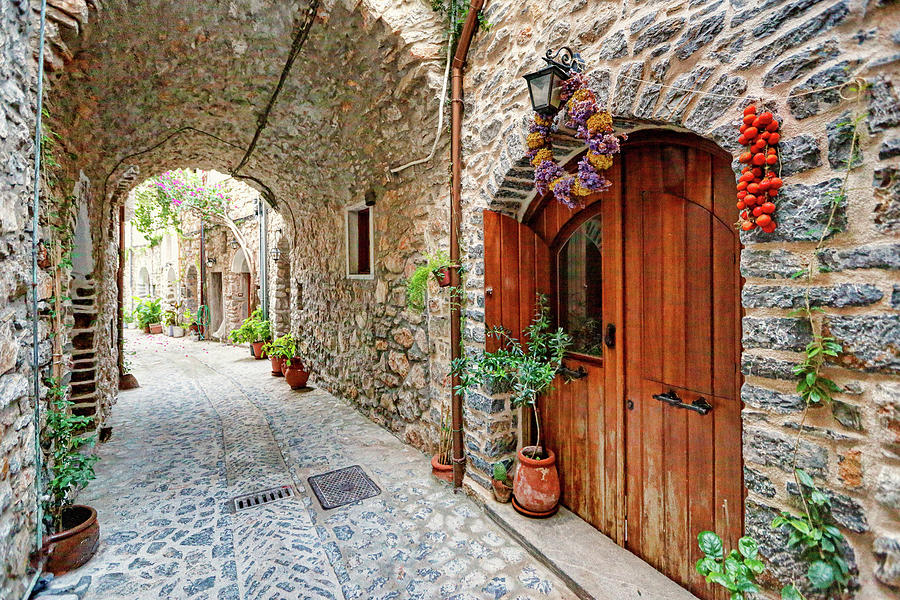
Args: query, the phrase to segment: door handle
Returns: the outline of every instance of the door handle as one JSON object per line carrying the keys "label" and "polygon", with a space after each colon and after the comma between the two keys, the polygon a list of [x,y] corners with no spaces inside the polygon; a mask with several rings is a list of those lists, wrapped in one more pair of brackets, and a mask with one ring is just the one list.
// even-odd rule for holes
{"label": "door handle", "polygon": [[686,409],[694,411],[702,415],[708,414],[713,408],[702,396],[690,404],[684,403],[675,391],[670,390],[666,393],[653,395],[652,397],[657,400],[668,404],[673,407]]}
{"label": "door handle", "polygon": [[616,340],[616,326],[612,323],[608,323],[606,327],[605,337],[604,339],[605,345],[609,348],[614,348]]}
{"label": "door handle", "polygon": [[584,367],[580,365],[576,371],[569,368],[563,363],[557,370],[557,374],[563,376],[568,382],[574,380],[581,379],[587,376],[588,374]]}

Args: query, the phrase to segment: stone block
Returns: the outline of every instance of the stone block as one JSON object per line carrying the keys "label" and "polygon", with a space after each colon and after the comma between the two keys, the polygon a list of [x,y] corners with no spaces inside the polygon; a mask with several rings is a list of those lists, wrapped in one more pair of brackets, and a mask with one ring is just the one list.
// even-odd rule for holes
{"label": "stone block", "polygon": [[874,572],[877,579],[884,584],[896,588],[900,588],[900,537],[888,536],[879,536],[874,539],[872,547],[873,552],[878,562]]}
{"label": "stone block", "polygon": [[877,229],[883,232],[890,233],[900,231],[900,168],[891,166],[877,168],[874,172],[873,177],[874,195],[879,201],[874,210],[874,221]]}
{"label": "stone block", "polygon": [[873,304],[883,299],[883,292],[875,286],[870,284],[855,284],[845,283],[833,286],[815,286],[808,288],[800,286],[770,286],[750,284],[746,285],[742,291],[742,305],[748,308],[760,308],[773,307],[789,309],[803,307],[808,299],[810,306],[846,307],[851,306],[864,306]]}
{"label": "stone block", "polygon": [[668,59],[664,59],[655,64],[651,69],[650,79],[656,83],[645,86],[643,93],[637,107],[634,112],[635,116],[642,118],[648,118],[652,115],[657,103],[665,76],[669,69],[671,63]]}
{"label": "stone block", "polygon": [[822,43],[787,57],[776,63],[763,77],[763,86],[769,88],[785,82],[792,81],[806,74],[839,54],[839,45],[837,40],[829,40]]}
{"label": "stone block", "polygon": [[744,353],[742,357],[741,370],[744,375],[749,376],[765,377],[770,379],[793,380],[796,378],[792,370],[797,363],[782,359],[758,355],[754,354]]}
{"label": "stone block", "polygon": [[802,350],[812,339],[810,323],[804,319],[781,317],[748,317],[742,319],[743,330],[742,341],[744,348],[764,348],[778,350],[790,350],[797,351]]}
{"label": "stone block", "polygon": [[[847,169],[849,160],[849,168],[853,168],[861,164],[863,160],[863,156],[860,146],[860,139],[858,134],[854,142],[854,132],[855,128],[852,122],[852,114],[848,110],[827,125],[828,151],[828,157],[829,163],[833,169]],[[854,144],[852,161],[850,157],[851,144]]]}
{"label": "stone block", "polygon": [[870,82],[869,98],[868,122],[870,131],[874,133],[890,128],[900,126],[900,100],[894,88],[892,81],[883,75],[879,75]]}
{"label": "stone block", "polygon": [[[748,244],[758,241],[774,242],[779,241],[787,242],[796,241],[818,241],[824,228],[828,223],[835,194],[839,193],[842,181],[836,177],[821,183],[808,185],[798,184],[789,184],[783,187],[779,196],[775,216],[778,227],[773,233],[767,234],[757,230],[749,232],[741,232],[742,243]],[[845,229],[847,224],[846,208],[847,203],[845,198],[838,204],[827,238]]]}
{"label": "stone block", "polygon": [[641,86],[640,82],[634,79],[643,79],[643,63],[637,62],[630,63],[622,67],[620,74],[616,83],[616,88],[612,94],[612,111],[615,116],[630,116],[638,88]]}
{"label": "stone block", "polygon": [[743,277],[753,277],[770,279],[783,278],[789,278],[804,269],[800,257],[791,252],[781,249],[766,250],[747,248],[741,251],[741,259],[740,270]]}
{"label": "stone block", "polygon": [[775,496],[776,490],[770,479],[760,472],[745,466],[743,470],[744,472],[744,482],[747,490],[753,493],[770,498]]}
{"label": "stone block", "polygon": [[[776,430],[745,426],[743,438],[744,456],[745,461],[752,464],[777,467],[787,473],[791,473],[794,466],[793,458],[795,446],[797,441],[796,436],[786,434]],[[825,478],[827,471],[828,453],[825,448],[808,440],[800,440],[800,446],[796,454],[797,458],[796,466],[806,471],[814,477]]]}
{"label": "stone block", "polygon": [[832,414],[836,421],[845,427],[858,431],[863,430],[860,408],[856,406],[834,398],[831,404],[832,408]]}
{"label": "stone block", "polygon": [[[747,90],[747,82],[743,77],[723,74],[710,90],[711,94],[718,94],[722,96],[709,95],[703,96],[692,113],[685,121],[685,126],[699,132],[705,132],[709,130],[710,125],[716,121],[732,107],[735,102],[734,98],[730,98],[726,96],[740,96]],[[728,131],[723,133],[731,139],[736,139],[734,127],[729,127]]]}
{"label": "stone block", "polygon": [[841,249],[825,248],[819,251],[817,255],[823,270],[832,271],[840,271],[856,269],[900,269],[900,244],[871,244]]}
{"label": "stone block", "polygon": [[836,362],[848,368],[870,372],[880,372],[894,374],[900,373],[900,315],[841,315],[827,317],[827,330],[842,346],[842,351]]}
{"label": "stone block", "polygon": [[701,48],[712,41],[723,30],[725,23],[725,12],[709,17],[701,22],[691,26],[688,29],[679,40],[675,52],[676,57],[682,60],[685,60]]}
{"label": "stone block", "polygon": [[497,414],[506,410],[506,403],[505,399],[486,396],[469,390],[466,394],[466,403],[468,407],[489,414]]}
{"label": "stone block", "polygon": [[898,156],[900,156],[900,138],[893,138],[884,140],[879,150],[878,156],[880,160],[884,160]]}
{"label": "stone block", "polygon": [[741,389],[741,399],[748,405],[769,412],[780,414],[787,414],[802,411],[805,405],[804,401],[799,395],[793,394],[785,394],[772,390],[744,383]]}
{"label": "stone block", "polygon": [[669,40],[685,27],[686,21],[685,17],[673,17],[645,29],[637,38],[634,45],[634,55],[638,54],[646,48],[657,46]]}
{"label": "stone block", "polygon": [[810,170],[821,165],[821,154],[818,143],[815,137],[808,133],[790,137],[779,144],[782,177],[786,177]]}
{"label": "stone block", "polygon": [[875,491],[874,498],[883,505],[892,510],[900,512],[900,467],[888,465],[883,465],[880,470],[875,483]]}
{"label": "stone block", "polygon": [[[859,501],[847,495],[825,488],[819,488],[822,493],[829,499],[831,507],[831,514],[837,524],[856,533],[864,533],[870,529],[863,505]],[[799,499],[798,487],[795,482],[789,481],[786,487],[787,493]]]}
{"label": "stone block", "polygon": [[601,60],[609,60],[623,57],[628,54],[626,35],[624,30],[620,30],[609,35],[600,46],[600,50],[597,54],[597,58]]}
{"label": "stone block", "polygon": [[700,90],[715,70],[711,67],[703,65],[698,65],[689,72],[679,77],[673,82],[658,111],[656,117],[665,121],[680,123],[693,95],[693,90]]}
{"label": "stone block", "polygon": [[848,0],[842,0],[809,19],[768,43],[741,63],[738,68],[745,69],[762,64],[770,64],[792,49],[800,46],[810,40],[820,36],[824,32],[843,22],[850,12]]}
{"label": "stone block", "polygon": [[886,451],[893,454],[895,458],[900,458],[900,383],[879,383],[873,391],[872,396],[876,409],[881,441]]}
{"label": "stone block", "polygon": [[801,120],[821,113],[842,101],[840,89],[833,87],[848,83],[851,79],[860,61],[844,61],[819,72],[809,78],[803,83],[791,89],[790,93],[792,97],[788,99],[788,105],[794,117]]}

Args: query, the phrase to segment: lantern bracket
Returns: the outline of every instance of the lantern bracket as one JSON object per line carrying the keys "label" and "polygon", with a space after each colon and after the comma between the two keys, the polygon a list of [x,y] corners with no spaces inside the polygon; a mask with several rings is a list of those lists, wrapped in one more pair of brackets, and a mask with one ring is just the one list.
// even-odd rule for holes
{"label": "lantern bracket", "polygon": [[551,48],[547,50],[543,59],[550,65],[558,67],[566,72],[575,73],[582,73],[585,65],[584,61],[579,53],[573,53],[569,47],[562,47],[554,52]]}

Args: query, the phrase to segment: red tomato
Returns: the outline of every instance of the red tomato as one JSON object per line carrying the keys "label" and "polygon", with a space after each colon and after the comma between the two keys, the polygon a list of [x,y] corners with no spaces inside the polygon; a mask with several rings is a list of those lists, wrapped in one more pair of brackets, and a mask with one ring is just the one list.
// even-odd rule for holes
{"label": "red tomato", "polygon": [[776,190],[782,187],[783,183],[782,179],[776,176],[775,176],[771,179],[770,183],[770,187],[776,189]]}
{"label": "red tomato", "polygon": [[771,217],[767,214],[763,214],[755,215],[756,209],[754,211],[755,216],[757,217],[756,222],[759,226],[764,227],[770,224],[772,221]]}
{"label": "red tomato", "polygon": [[768,141],[770,145],[775,145],[779,143],[780,139],[780,134],[776,132],[765,132],[769,134],[768,137]]}
{"label": "red tomato", "polygon": [[766,233],[773,233],[776,227],[774,221],[767,226],[763,228],[762,227],[762,231]]}
{"label": "red tomato", "polygon": [[771,154],[765,158],[765,163],[769,165],[773,165],[777,164],[778,160],[777,155]]}
{"label": "red tomato", "polygon": [[764,154],[760,153],[757,153],[752,156],[751,162],[755,165],[760,166],[766,163],[766,158]]}
{"label": "red tomato", "polygon": [[749,125],[743,124],[739,127],[739,132],[743,134],[746,130],[748,126]]}
{"label": "red tomato", "polygon": [[748,139],[752,139],[756,137],[759,133],[757,128],[751,126],[746,129],[743,133]]}
{"label": "red tomato", "polygon": [[749,105],[744,109],[743,113],[745,116],[751,114],[755,114],[756,112],[756,107],[753,105]]}
{"label": "red tomato", "polygon": [[758,200],[756,196],[751,194],[747,194],[743,199],[743,200],[748,206],[752,206],[756,204]]}
{"label": "red tomato", "polygon": [[773,121],[766,126],[766,129],[771,132],[776,132],[779,128],[779,124],[778,122],[773,120]]}
{"label": "red tomato", "polygon": [[767,193],[769,197],[776,197],[778,194],[778,189],[769,189]]}
{"label": "red tomato", "polygon": [[748,182],[744,181],[740,181],[737,185],[737,189],[738,191],[745,190],[748,186]]}
{"label": "red tomato", "polygon": [[745,202],[739,201],[736,203],[736,207],[740,210],[742,210],[746,208]]}
{"label": "red tomato", "polygon": [[760,114],[758,118],[761,124],[765,126],[771,123],[774,119],[773,113],[767,111]]}
{"label": "red tomato", "polygon": [[749,184],[746,189],[751,194],[756,194],[759,192],[760,188],[759,184],[755,183],[749,183]]}
{"label": "red tomato", "polygon": [[739,162],[744,163],[749,163],[753,155],[749,152],[744,152],[746,153],[741,154],[739,158]]}
{"label": "red tomato", "polygon": [[755,224],[749,221],[744,221],[741,226],[742,230],[747,231],[748,231],[754,228]]}
{"label": "red tomato", "polygon": [[756,118],[754,114],[748,114],[743,117],[743,124],[749,126]]}
{"label": "red tomato", "polygon": [[760,216],[763,215],[762,207],[758,206],[753,209],[752,213],[754,217],[762,217]]}
{"label": "red tomato", "polygon": [[744,135],[743,134],[738,137],[737,141],[739,145],[744,146],[748,144],[748,141]]}
{"label": "red tomato", "polygon": [[762,191],[766,191],[770,188],[770,184],[769,180],[765,179],[758,184],[758,190]]}
{"label": "red tomato", "polygon": [[751,169],[751,171],[756,178],[760,178],[762,175],[762,169],[755,167]]}
{"label": "red tomato", "polygon": [[748,195],[748,193],[745,189],[744,191],[741,191],[737,192],[737,197],[738,199],[742,199]]}
{"label": "red tomato", "polygon": [[766,202],[762,204],[762,208],[763,212],[767,214],[771,214],[775,212],[776,208],[775,204],[771,202]]}

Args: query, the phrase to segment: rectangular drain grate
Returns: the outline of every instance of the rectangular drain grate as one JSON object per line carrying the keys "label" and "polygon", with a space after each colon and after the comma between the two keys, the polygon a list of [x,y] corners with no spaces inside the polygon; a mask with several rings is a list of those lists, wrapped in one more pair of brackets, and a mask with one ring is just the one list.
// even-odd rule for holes
{"label": "rectangular drain grate", "polygon": [[282,486],[260,491],[236,497],[232,500],[235,512],[251,508],[286,498],[294,497],[295,493],[294,488],[290,485],[284,485]]}
{"label": "rectangular drain grate", "polygon": [[313,491],[324,509],[330,509],[373,497],[381,493],[380,489],[365,473],[360,466],[355,465],[321,474],[309,477],[308,481]]}

